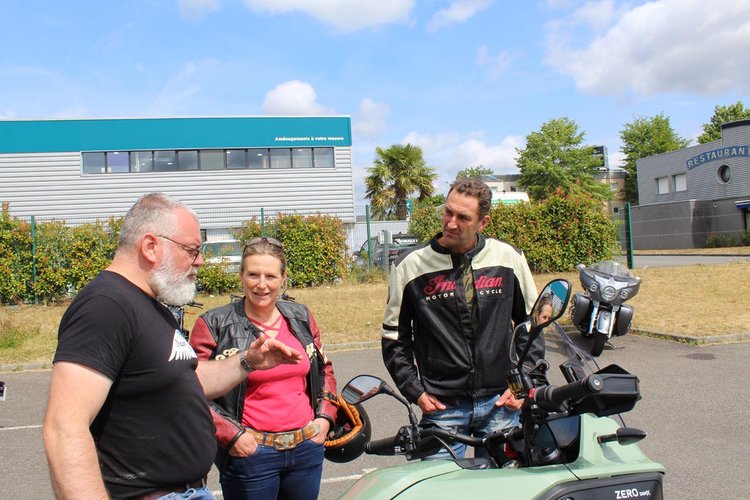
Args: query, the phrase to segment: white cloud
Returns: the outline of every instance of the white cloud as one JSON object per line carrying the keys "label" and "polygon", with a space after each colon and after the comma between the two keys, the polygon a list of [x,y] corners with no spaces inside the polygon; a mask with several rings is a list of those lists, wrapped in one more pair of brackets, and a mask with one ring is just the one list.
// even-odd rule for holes
{"label": "white cloud", "polygon": [[354,133],[358,139],[375,140],[379,137],[380,132],[386,128],[386,118],[390,110],[386,104],[376,102],[368,98],[364,98],[360,105],[359,111],[353,120],[352,128]]}
{"label": "white cloud", "polygon": [[409,13],[415,4],[415,0],[319,0],[315,1],[305,0],[244,0],[246,5],[255,11],[264,11],[272,13],[303,12],[320,21],[332,25],[339,30],[347,32],[367,28],[375,27],[385,24],[404,21],[408,19]]}
{"label": "white cloud", "polygon": [[[549,25],[546,62],[575,80],[577,87],[587,93],[622,96],[630,92],[646,95],[676,92],[687,92],[710,96],[729,91],[747,92],[750,87],[750,3],[744,0],[657,0],[620,11],[610,2],[591,2],[584,5],[567,18]],[[592,30],[593,38],[575,48],[573,39],[586,29]]]}
{"label": "white cloud", "polygon": [[420,146],[423,150],[425,159],[429,165],[436,169],[439,177],[436,183],[439,192],[447,191],[447,188],[454,179],[459,170],[474,167],[481,165],[486,168],[490,168],[497,173],[516,173],[516,148],[521,148],[525,140],[519,136],[507,136],[498,144],[489,144],[483,137],[484,133],[478,132],[467,134],[461,134],[453,132],[442,133],[433,135],[413,131],[406,135],[401,143],[409,143]]}
{"label": "white cloud", "polygon": [[266,94],[262,107],[264,113],[272,115],[319,115],[334,114],[333,110],[317,102],[317,94],[314,88],[308,83],[296,80],[292,80],[280,84],[275,87]]}
{"label": "white cloud", "polygon": [[179,0],[179,8],[182,16],[188,19],[195,20],[199,19],[212,12],[217,12],[220,8],[220,0]]}
{"label": "white cloud", "polygon": [[151,112],[157,115],[162,115],[179,114],[187,104],[189,104],[192,98],[204,88],[200,81],[212,73],[211,69],[216,67],[216,61],[210,60],[202,61],[190,61],[184,64],[180,71],[166,82],[154,100],[151,107]]}
{"label": "white cloud", "polygon": [[502,51],[496,55],[489,54],[489,49],[485,46],[480,46],[477,51],[477,61],[478,65],[488,68],[491,78],[496,79],[502,76],[508,69],[514,61],[518,59],[520,55],[516,53],[512,53],[508,51]]}
{"label": "white cloud", "polygon": [[428,31],[435,31],[442,27],[464,22],[475,15],[479,11],[485,8],[491,4],[491,0],[458,0],[450,4],[448,8],[441,10],[434,14],[428,25]]}

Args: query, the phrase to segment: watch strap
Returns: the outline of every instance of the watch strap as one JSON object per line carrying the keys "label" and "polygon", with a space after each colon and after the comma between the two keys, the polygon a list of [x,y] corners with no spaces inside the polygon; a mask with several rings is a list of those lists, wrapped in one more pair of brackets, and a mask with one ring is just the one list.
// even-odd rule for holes
{"label": "watch strap", "polygon": [[248,351],[244,350],[246,351],[242,351],[239,353],[240,359],[240,366],[248,373],[254,370],[254,369],[251,364],[247,361],[246,356],[246,352]]}

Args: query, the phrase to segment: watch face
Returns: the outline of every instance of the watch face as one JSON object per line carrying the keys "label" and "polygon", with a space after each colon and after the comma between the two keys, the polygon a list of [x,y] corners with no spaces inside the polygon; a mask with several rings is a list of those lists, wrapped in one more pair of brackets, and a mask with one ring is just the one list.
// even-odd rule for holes
{"label": "watch face", "polygon": [[253,368],[247,360],[245,356],[247,351],[243,351],[239,353],[240,359],[240,364],[243,369],[248,372],[252,372]]}

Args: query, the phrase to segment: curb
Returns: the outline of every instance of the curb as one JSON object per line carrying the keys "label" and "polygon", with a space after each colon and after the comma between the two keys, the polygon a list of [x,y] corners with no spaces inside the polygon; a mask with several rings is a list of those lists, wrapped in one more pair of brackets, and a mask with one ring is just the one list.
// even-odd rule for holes
{"label": "curb", "polygon": [[713,345],[730,343],[745,342],[750,341],[750,333],[735,333],[706,336],[695,336],[671,333],[656,332],[639,329],[631,329],[631,333],[637,335],[667,340],[694,345]]}

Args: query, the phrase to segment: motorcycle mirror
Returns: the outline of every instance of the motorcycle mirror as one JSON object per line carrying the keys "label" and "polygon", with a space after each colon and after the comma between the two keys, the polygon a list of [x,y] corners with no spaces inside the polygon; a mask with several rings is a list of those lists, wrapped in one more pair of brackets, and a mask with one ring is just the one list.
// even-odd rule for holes
{"label": "motorcycle mirror", "polygon": [[358,375],[349,381],[344,387],[342,391],[342,396],[345,401],[350,404],[357,404],[367,400],[382,392],[384,383],[380,378],[369,375]]}
{"label": "motorcycle mirror", "polygon": [[[563,315],[571,295],[572,286],[566,279],[557,279],[551,281],[547,284],[539,295],[531,310],[529,334],[522,352],[517,361],[516,366],[519,371],[523,364],[533,342],[542,332],[544,328]],[[520,328],[514,329],[514,340],[518,340],[515,337],[520,334]]]}
{"label": "motorcycle mirror", "polygon": [[532,308],[531,315],[531,327],[544,328],[563,315],[568,303],[571,293],[571,285],[567,280],[561,279],[550,281],[543,289]]}

